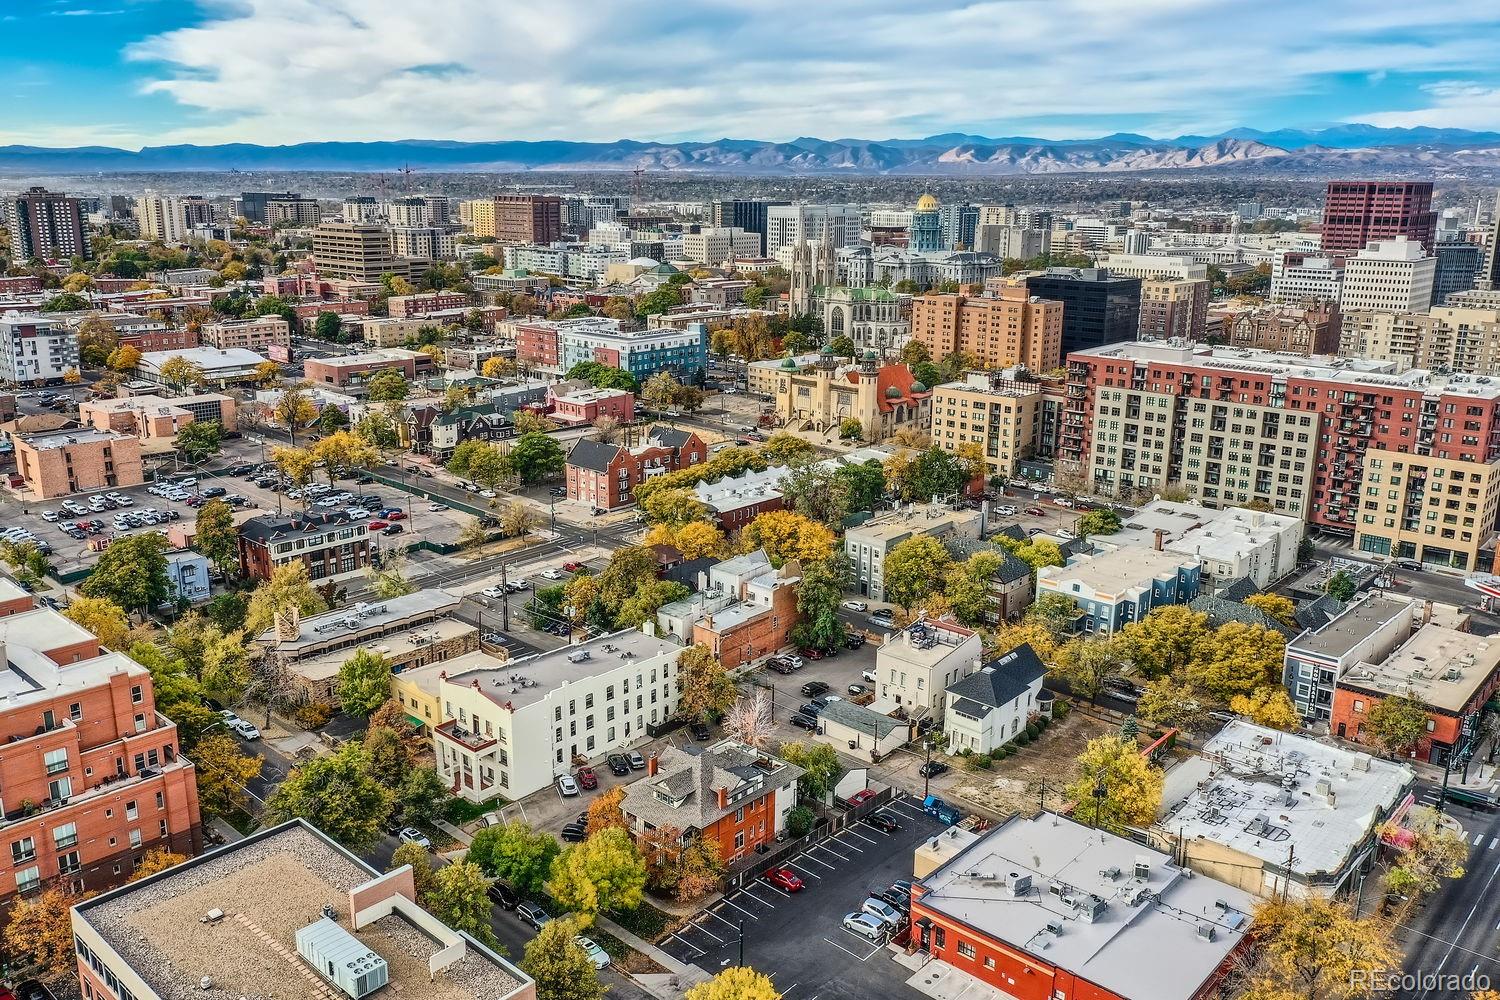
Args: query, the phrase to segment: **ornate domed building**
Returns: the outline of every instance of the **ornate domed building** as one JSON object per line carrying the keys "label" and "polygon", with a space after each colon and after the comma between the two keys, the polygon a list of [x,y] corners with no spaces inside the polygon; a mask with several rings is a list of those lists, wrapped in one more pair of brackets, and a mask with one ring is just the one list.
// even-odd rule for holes
{"label": "ornate domed building", "polygon": [[800,366],[787,357],[776,371],[774,398],[777,412],[784,426],[820,432],[835,431],[845,419],[859,420],[865,440],[874,443],[886,439],[905,426],[928,430],[931,422],[931,391],[902,363],[882,363],[873,350],[867,350],[857,365],[841,364],[831,352],[824,351],[812,365]]}
{"label": "ornate domed building", "polygon": [[941,209],[938,199],[929,193],[922,196],[918,201],[912,216],[908,246],[912,250],[918,252],[935,252],[944,249],[942,228]]}

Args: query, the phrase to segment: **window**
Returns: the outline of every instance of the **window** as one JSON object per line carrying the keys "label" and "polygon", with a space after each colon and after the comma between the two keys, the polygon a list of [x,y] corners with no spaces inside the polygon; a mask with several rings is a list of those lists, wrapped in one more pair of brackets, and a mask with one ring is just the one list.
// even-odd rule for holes
{"label": "window", "polygon": [[61,850],[77,845],[76,823],[68,823],[59,826],[53,830],[53,838],[56,849]]}
{"label": "window", "polygon": [[16,872],[16,879],[17,891],[23,894],[37,889],[40,885],[40,870],[38,866],[32,866]]}
{"label": "window", "polygon": [[1361,699],[1355,699],[1353,702],[1353,711],[1357,713],[1363,713],[1365,710],[1365,702]]}
{"label": "window", "polygon": [[67,754],[65,747],[48,751],[44,755],[44,761],[46,774],[53,775],[65,772],[69,769]]}
{"label": "window", "polygon": [[33,837],[26,837],[12,843],[13,863],[17,864],[34,859],[36,855],[35,848],[35,842]]}
{"label": "window", "polygon": [[130,846],[133,848],[140,847],[142,842],[141,834],[139,828],[132,828],[129,833]]}
{"label": "window", "polygon": [[141,703],[143,700],[143,687],[140,685],[133,685],[131,691],[132,703],[137,704]]}
{"label": "window", "polygon": [[82,714],[81,707],[81,703],[72,703],[69,707],[69,716],[70,720],[75,721],[81,720]]}
{"label": "window", "polygon": [[974,947],[971,943],[963,941],[959,941],[957,945],[958,954],[963,957],[973,960],[976,956],[976,951]]}

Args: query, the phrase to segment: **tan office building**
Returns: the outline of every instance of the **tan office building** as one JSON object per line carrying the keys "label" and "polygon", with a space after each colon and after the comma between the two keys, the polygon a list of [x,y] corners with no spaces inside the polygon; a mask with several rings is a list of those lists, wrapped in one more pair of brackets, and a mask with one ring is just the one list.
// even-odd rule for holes
{"label": "tan office building", "polygon": [[139,440],[135,436],[89,428],[60,430],[14,438],[17,470],[37,499],[46,500],[80,492],[139,485],[144,482]]}
{"label": "tan office building", "polygon": [[1500,508],[1500,463],[1479,463],[1370,448],[1364,455],[1365,491],[1356,528],[1355,549],[1402,559],[1412,559],[1471,571],[1480,569],[1480,550],[1491,540]]}
{"label": "tan office building", "polygon": [[955,352],[969,354],[987,369],[1023,365],[1034,372],[1053,370],[1061,365],[1063,303],[1027,295],[1024,286],[998,287],[996,296],[971,297],[955,294],[928,294],[913,299],[911,339],[924,344],[936,360]]}
{"label": "tan office building", "polygon": [[313,235],[313,258],[318,274],[324,278],[377,283],[388,273],[409,279],[419,274],[431,263],[427,260],[399,257],[392,254],[389,235],[385,227],[376,223],[353,223],[341,221],[329,221],[316,226]]}
{"label": "tan office building", "polygon": [[204,326],[201,334],[203,344],[221,349],[240,348],[265,353],[266,348],[276,346],[289,349],[291,345],[291,332],[288,322],[279,316],[268,315],[249,319],[228,320]]}
{"label": "tan office building", "polygon": [[1158,339],[1179,338],[1196,340],[1203,336],[1207,318],[1210,284],[1206,279],[1151,278],[1142,280],[1138,332],[1141,337]]}
{"label": "tan office building", "polygon": [[933,388],[932,437],[935,446],[955,452],[961,444],[974,443],[983,447],[990,473],[1007,477],[1013,474],[1017,461],[1034,453],[1037,435],[1043,423],[1044,393],[1040,383],[1016,381],[1017,372],[970,372],[964,381],[944,384]]}
{"label": "tan office building", "polygon": [[480,199],[468,203],[475,236],[495,239],[497,243],[504,245],[521,245],[534,244],[545,246],[561,239],[561,199],[556,196],[526,195],[503,195],[488,199]]}

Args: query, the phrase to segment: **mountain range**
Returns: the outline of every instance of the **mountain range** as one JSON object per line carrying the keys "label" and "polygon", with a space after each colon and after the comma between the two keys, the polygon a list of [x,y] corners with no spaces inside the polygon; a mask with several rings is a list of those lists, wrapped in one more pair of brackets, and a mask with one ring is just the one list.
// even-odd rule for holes
{"label": "mountain range", "polygon": [[1343,124],[1321,129],[1231,130],[1218,135],[1186,135],[1166,140],[1122,132],[1094,139],[1050,140],[1028,137],[995,138],[957,133],[889,140],[800,138],[785,142],[739,139],[696,142],[446,141],[315,142],[281,146],[246,144],[156,146],[135,151],[103,146],[52,148],[18,145],[0,146],[0,172],[15,174],[102,172],[275,171],[379,172],[409,167],[426,171],[487,172],[636,170],[741,174],[884,174],[968,176],[1180,170],[1270,173],[1294,176],[1378,171],[1389,174],[1485,174],[1500,172],[1500,133],[1431,128],[1384,128],[1360,124]]}

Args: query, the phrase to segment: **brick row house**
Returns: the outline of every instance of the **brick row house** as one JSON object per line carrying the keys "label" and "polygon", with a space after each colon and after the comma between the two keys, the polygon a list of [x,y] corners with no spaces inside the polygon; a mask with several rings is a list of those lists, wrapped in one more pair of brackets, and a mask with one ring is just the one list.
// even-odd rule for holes
{"label": "brick row house", "polygon": [[371,549],[367,522],[351,520],[344,512],[331,513],[295,513],[282,516],[262,515],[247,520],[240,528],[238,541],[240,570],[249,579],[268,580],[275,568],[295,562],[306,564],[309,579],[316,581],[344,576],[361,571],[370,564]]}
{"label": "brick row house", "polygon": [[655,426],[647,430],[639,446],[610,444],[586,439],[578,441],[568,455],[566,472],[568,499],[588,501],[594,509],[609,511],[632,504],[634,487],[655,476],[701,464],[707,460],[707,445],[693,431]]}

